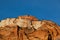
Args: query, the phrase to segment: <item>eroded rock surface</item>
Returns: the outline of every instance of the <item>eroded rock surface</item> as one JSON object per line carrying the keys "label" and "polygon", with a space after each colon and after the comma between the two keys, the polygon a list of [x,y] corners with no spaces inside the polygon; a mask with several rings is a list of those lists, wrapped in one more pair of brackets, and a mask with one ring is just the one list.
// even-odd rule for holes
{"label": "eroded rock surface", "polygon": [[8,18],[4,20],[1,20],[0,25],[0,40],[60,40],[60,29],[59,25],[58,25],[55,23],[51,21],[47,20],[39,20],[36,18],[32,16],[20,16],[17,18]]}

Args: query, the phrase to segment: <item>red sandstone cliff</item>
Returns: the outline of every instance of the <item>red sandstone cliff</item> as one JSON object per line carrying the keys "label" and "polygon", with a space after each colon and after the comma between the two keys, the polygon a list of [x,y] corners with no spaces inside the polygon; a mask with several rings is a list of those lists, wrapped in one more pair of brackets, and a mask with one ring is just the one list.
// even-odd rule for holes
{"label": "red sandstone cliff", "polygon": [[0,25],[0,40],[60,40],[60,29],[59,25],[58,25],[55,23],[51,21],[47,20],[42,20],[38,21],[40,20],[32,16],[20,16],[17,18],[8,18],[4,20],[1,20]]}

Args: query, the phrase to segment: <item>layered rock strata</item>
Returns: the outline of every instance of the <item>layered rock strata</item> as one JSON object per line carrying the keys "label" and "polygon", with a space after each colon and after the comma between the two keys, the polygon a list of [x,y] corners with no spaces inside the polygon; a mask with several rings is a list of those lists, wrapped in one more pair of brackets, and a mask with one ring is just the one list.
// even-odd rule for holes
{"label": "layered rock strata", "polygon": [[55,23],[51,21],[47,20],[40,20],[32,16],[20,16],[17,18],[9,18],[2,20],[1,19],[0,26],[0,40],[60,40],[60,29],[59,25],[58,25]]}

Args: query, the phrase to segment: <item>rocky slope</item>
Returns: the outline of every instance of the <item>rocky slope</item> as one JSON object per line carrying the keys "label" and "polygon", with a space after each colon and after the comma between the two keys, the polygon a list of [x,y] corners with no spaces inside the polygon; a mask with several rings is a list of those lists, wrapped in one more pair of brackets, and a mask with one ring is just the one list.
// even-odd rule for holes
{"label": "rocky slope", "polygon": [[8,18],[4,20],[1,20],[0,25],[0,40],[60,40],[60,29],[59,25],[58,25],[55,23],[51,21],[47,20],[40,20],[32,16],[20,16],[17,18]]}

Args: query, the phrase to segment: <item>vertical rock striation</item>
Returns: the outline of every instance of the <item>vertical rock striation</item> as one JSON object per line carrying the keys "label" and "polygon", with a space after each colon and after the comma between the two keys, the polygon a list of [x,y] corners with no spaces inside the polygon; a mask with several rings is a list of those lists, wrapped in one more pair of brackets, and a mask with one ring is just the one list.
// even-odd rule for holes
{"label": "vertical rock striation", "polygon": [[60,40],[60,29],[59,25],[58,25],[55,23],[51,21],[47,20],[40,20],[32,16],[20,16],[17,18],[8,18],[4,20],[1,20],[0,25],[0,40]]}

